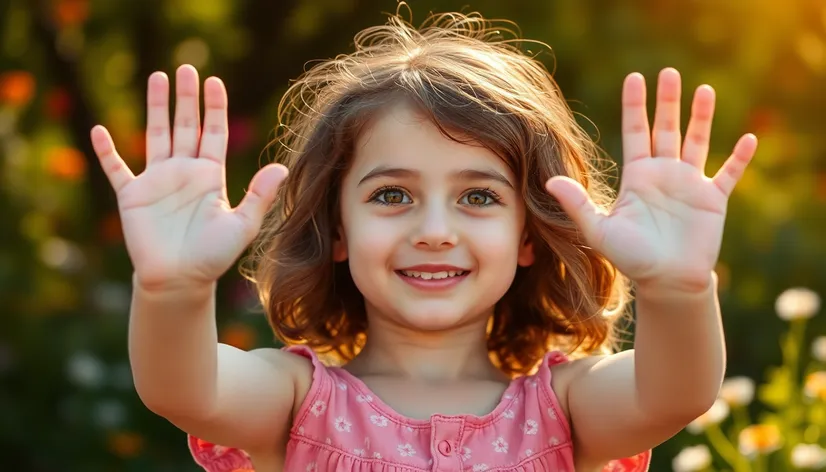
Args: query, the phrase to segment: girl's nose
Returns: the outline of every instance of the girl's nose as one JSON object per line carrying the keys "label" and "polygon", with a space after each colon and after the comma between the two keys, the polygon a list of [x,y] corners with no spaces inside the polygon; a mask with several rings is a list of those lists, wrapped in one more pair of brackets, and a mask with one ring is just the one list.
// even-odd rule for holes
{"label": "girl's nose", "polygon": [[436,250],[443,249],[455,246],[458,241],[458,236],[456,230],[455,215],[452,215],[450,210],[443,205],[437,204],[434,203],[423,208],[419,219],[411,236],[411,243],[415,246],[424,249]]}

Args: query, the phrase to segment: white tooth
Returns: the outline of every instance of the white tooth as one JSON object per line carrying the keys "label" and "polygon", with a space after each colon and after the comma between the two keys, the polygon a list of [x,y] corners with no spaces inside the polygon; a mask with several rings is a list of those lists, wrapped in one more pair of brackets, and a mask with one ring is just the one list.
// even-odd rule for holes
{"label": "white tooth", "polygon": [[420,277],[421,273],[417,271],[412,271],[411,274],[414,277]]}
{"label": "white tooth", "polygon": [[451,277],[456,276],[457,274],[457,272],[455,271],[448,271],[448,276]]}
{"label": "white tooth", "polygon": [[421,278],[425,280],[430,280],[433,276],[433,274],[432,273],[428,273],[424,272],[422,273],[421,274]]}
{"label": "white tooth", "polygon": [[441,272],[434,273],[433,276],[434,279],[443,279],[448,277],[448,272],[444,271],[439,271]]}

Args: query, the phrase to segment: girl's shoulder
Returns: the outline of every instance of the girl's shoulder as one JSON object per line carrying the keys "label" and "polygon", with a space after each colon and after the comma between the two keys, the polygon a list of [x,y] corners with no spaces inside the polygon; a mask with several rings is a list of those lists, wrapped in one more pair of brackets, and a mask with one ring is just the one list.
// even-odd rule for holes
{"label": "girl's shoulder", "polygon": [[[541,376],[544,369],[548,373],[551,390],[560,409],[568,425],[570,416],[568,397],[568,390],[573,381],[600,360],[604,356],[591,356],[570,358],[560,351],[555,351],[547,354],[545,360],[536,375]],[[619,459],[610,462],[603,468],[602,472],[645,472],[649,470],[652,454],[651,449],[631,457]]]}

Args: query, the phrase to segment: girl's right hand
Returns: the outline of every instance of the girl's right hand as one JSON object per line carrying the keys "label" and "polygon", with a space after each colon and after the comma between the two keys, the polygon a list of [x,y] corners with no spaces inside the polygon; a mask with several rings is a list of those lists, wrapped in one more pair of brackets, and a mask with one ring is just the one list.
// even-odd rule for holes
{"label": "girl's right hand", "polygon": [[91,130],[92,143],[103,169],[116,193],[126,246],[135,270],[136,283],[146,290],[173,290],[213,283],[230,267],[259,231],[264,215],[274,200],[277,188],[287,175],[286,167],[275,164],[266,165],[253,178],[247,193],[237,208],[231,208],[227,197],[225,171],[228,134],[226,90],[221,80],[211,76],[204,84],[205,116],[201,131],[198,72],[186,64],[178,69],[176,75],[176,106],[173,131],[170,136],[169,99],[169,80],[163,72],[153,73],[148,80],[146,147],[147,158],[146,169],[136,177],[118,154],[108,131],[100,125]]}

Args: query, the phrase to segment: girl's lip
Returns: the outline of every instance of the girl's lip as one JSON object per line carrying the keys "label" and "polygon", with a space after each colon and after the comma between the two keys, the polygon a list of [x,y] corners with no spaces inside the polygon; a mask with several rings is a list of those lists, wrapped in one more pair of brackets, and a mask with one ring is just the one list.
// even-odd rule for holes
{"label": "girl's lip", "polygon": [[420,265],[411,266],[400,269],[397,271],[406,271],[425,272],[429,273],[444,272],[469,272],[468,270],[461,267],[451,265],[443,264],[418,264]]}

